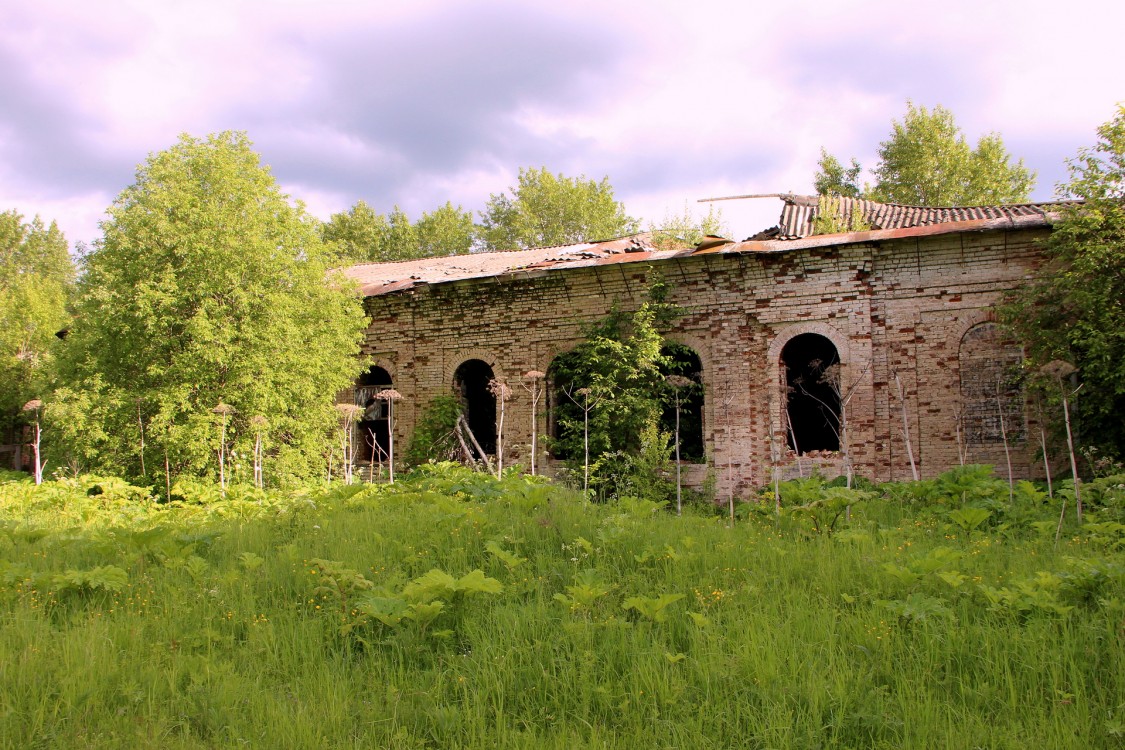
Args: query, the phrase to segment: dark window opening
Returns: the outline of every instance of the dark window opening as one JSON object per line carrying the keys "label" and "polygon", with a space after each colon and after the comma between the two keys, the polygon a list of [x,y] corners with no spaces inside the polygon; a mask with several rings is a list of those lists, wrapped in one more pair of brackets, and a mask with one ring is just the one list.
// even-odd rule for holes
{"label": "dark window opening", "polygon": [[360,377],[354,392],[354,404],[364,409],[356,422],[356,463],[382,463],[388,459],[390,441],[387,402],[374,397],[381,391],[392,388],[392,380],[388,372],[382,367],[373,366]]}
{"label": "dark window opening", "polygon": [[787,444],[790,449],[800,454],[816,451],[838,451],[841,403],[829,369],[840,362],[837,350],[830,340],[819,334],[807,333],[796,336],[785,345],[781,353],[781,364],[785,389],[782,401]]}
{"label": "dark window opening", "polygon": [[[668,344],[661,349],[661,354],[668,359],[667,366],[660,368],[665,376],[679,375],[692,381],[692,385],[679,388],[680,412],[680,456],[683,461],[701,462],[704,458],[703,419],[704,395],[702,385],[702,365],[699,356],[690,348],[681,344]],[[674,437],[676,418],[674,394],[669,394],[660,420],[660,429]]]}
{"label": "dark window opening", "polygon": [[496,450],[496,399],[489,389],[489,382],[494,379],[493,369],[486,363],[477,359],[471,359],[462,363],[454,373],[453,387],[461,402],[461,407],[470,430],[484,452],[488,454],[494,454]]}

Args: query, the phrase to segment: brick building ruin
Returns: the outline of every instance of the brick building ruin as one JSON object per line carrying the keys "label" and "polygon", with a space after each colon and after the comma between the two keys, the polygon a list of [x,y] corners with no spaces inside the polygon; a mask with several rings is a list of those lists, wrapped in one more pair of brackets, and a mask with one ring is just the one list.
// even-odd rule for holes
{"label": "brick building ruin", "polygon": [[[395,406],[394,438],[404,444],[431,399],[457,389],[474,433],[486,452],[496,451],[495,401],[486,388],[492,377],[509,383],[514,397],[506,404],[505,465],[530,462],[531,396],[518,386],[527,371],[550,372],[552,360],[582,342],[584,327],[605,317],[615,307],[628,313],[644,301],[648,269],[658,269],[670,286],[669,300],[684,311],[665,337],[692,357],[704,394],[693,406],[704,460],[684,459],[686,482],[700,484],[712,467],[720,489],[742,493],[768,482],[775,463],[784,478],[815,467],[828,477],[842,473],[839,420],[846,419],[847,444],[856,473],[880,482],[912,477],[911,456],[921,477],[933,476],[961,462],[1005,465],[1004,437],[1008,439],[1017,476],[1037,473],[1024,394],[1010,384],[1008,374],[1022,354],[995,323],[994,307],[1003,294],[1036,271],[1054,203],[964,208],[920,208],[841,199],[837,205],[845,220],[859,219],[866,230],[814,235],[818,199],[785,195],[780,225],[742,242],[710,237],[695,248],[660,250],[648,234],[568,246],[353,266],[345,272],[359,283],[371,321],[364,348],[374,364],[352,394],[378,444],[388,440],[385,419],[370,395],[391,386],[405,397]],[[554,404],[550,382],[538,414],[539,433],[549,432]],[[838,388],[826,387],[817,374],[838,363]],[[559,463],[541,448],[536,462],[549,473]]]}

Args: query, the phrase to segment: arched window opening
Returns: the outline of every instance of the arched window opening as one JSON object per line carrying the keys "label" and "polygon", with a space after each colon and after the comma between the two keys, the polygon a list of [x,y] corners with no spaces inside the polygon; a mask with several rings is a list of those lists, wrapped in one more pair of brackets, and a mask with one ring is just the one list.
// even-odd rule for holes
{"label": "arched window opening", "polygon": [[783,407],[782,421],[786,428],[787,447],[800,454],[816,451],[838,451],[840,447],[839,439],[841,402],[836,380],[831,375],[839,369],[829,369],[840,362],[836,347],[827,337],[818,334],[807,333],[796,336],[786,343],[781,352],[782,379],[786,387],[781,400]]}
{"label": "arched window opening", "polygon": [[494,454],[496,450],[496,397],[489,391],[489,382],[494,379],[494,374],[491,366],[479,359],[471,359],[462,363],[454,373],[453,387],[461,402],[461,407],[470,430],[484,452],[488,454]]}
{"label": "arched window opening", "polygon": [[[662,348],[661,353],[667,360],[667,364],[661,368],[665,376],[679,375],[692,381],[692,385],[679,388],[680,454],[683,461],[701,462],[704,458],[703,418],[704,398],[702,383],[702,364],[697,352],[682,344],[670,343]],[[676,419],[675,400],[670,396],[661,417],[660,430],[674,435]]]}
{"label": "arched window opening", "polygon": [[1012,443],[1025,439],[1024,410],[1024,395],[1018,375],[1023,353],[1014,340],[1007,337],[996,323],[987,322],[972,327],[962,338],[959,350],[959,365],[961,402],[960,424],[966,445],[1002,444],[1005,437]]}
{"label": "arched window opening", "polygon": [[383,367],[373,366],[360,377],[355,389],[353,403],[363,409],[355,424],[356,436],[356,464],[382,463],[388,459],[390,441],[386,402],[375,398],[376,394],[393,386],[390,374]]}

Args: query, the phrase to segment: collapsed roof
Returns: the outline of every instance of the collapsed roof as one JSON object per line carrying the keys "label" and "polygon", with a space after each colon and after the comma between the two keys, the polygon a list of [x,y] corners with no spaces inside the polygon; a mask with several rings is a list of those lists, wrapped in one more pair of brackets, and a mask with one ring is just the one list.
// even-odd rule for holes
{"label": "collapsed roof", "polygon": [[782,194],[783,208],[779,224],[740,242],[718,237],[708,237],[696,246],[662,250],[649,232],[614,239],[561,246],[362,264],[342,269],[345,275],[358,281],[362,295],[372,297],[401,292],[415,287],[482,278],[529,277],[560,270],[622,263],[649,262],[704,254],[777,253],[800,249],[952,233],[1004,229],[1046,227],[1056,215],[1062,203],[1054,202],[967,207],[925,207],[898,205],[851,198],[832,198],[832,206],[839,222],[847,226],[864,225],[864,230],[830,234],[814,234],[815,224],[821,205],[821,197]]}

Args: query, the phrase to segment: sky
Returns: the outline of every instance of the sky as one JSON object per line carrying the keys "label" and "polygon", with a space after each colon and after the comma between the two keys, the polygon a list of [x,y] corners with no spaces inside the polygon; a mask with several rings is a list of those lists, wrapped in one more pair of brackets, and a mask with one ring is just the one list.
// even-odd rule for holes
{"label": "sky", "polygon": [[[57,221],[71,242],[95,243],[104,213],[149,154],[171,147],[183,132],[199,137],[225,130],[245,130],[284,191],[323,220],[362,199],[383,213],[398,205],[413,218],[448,201],[474,212],[515,184],[520,167],[543,167],[568,176],[607,177],[630,214],[654,225],[670,216],[707,211],[700,198],[761,193],[810,192],[821,148],[874,167],[879,144],[912,103],[950,108],[971,143],[988,132],[1001,133],[1009,152],[1039,174],[1034,200],[1049,200],[1066,175],[1065,160],[1095,141],[1095,131],[1125,99],[1125,56],[1120,45],[1125,2],[956,0],[934,3],[905,0],[770,0],[629,0],[399,0],[0,0],[0,208]],[[777,223],[780,201],[757,199],[719,202],[730,236],[741,238]]]}

